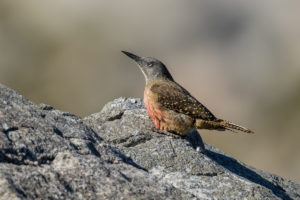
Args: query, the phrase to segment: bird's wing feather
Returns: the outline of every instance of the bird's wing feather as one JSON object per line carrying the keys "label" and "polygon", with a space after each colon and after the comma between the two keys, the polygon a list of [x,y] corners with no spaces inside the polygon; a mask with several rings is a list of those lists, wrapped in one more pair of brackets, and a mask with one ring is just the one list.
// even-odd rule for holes
{"label": "bird's wing feather", "polygon": [[168,81],[162,81],[162,82],[155,84],[151,85],[151,90],[157,98],[156,101],[163,107],[167,109],[169,109],[179,113],[185,114],[195,119],[212,120],[214,121],[218,119],[203,105],[190,95],[188,91],[187,91],[177,83]]}

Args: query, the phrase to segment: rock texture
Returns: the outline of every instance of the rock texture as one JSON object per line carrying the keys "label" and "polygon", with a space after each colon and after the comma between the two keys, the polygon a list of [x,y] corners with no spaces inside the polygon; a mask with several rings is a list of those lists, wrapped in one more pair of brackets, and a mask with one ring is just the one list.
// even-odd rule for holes
{"label": "rock texture", "polygon": [[176,138],[169,134],[160,133],[155,130],[140,99],[127,99],[121,98],[108,103],[100,112],[82,119],[74,115],[57,110],[47,105],[36,105],[7,87],[0,85],[0,199],[300,199],[300,186],[295,183],[265,172],[251,168],[228,156],[211,146],[205,145],[206,151],[201,153],[195,150],[201,144],[198,132],[191,132],[187,138]]}

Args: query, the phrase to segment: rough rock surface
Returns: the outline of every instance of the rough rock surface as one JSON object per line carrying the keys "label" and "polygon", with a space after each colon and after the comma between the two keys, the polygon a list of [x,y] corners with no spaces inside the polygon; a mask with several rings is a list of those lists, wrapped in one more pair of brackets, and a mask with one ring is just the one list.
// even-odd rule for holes
{"label": "rough rock surface", "polygon": [[211,146],[205,145],[207,150],[202,153],[195,150],[199,143],[199,135],[194,131],[187,138],[177,138],[157,132],[154,128],[140,99],[117,99],[107,104],[100,113],[94,114],[83,119],[71,114],[57,110],[47,105],[36,105],[7,87],[0,85],[0,199],[300,199],[300,186],[295,183],[265,172],[250,167],[228,156]]}

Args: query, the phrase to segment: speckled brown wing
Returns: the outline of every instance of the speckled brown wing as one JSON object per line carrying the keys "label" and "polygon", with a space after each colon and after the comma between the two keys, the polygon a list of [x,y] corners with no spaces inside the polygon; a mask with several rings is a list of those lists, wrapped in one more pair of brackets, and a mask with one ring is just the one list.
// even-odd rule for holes
{"label": "speckled brown wing", "polygon": [[179,113],[185,114],[195,119],[200,119],[214,121],[218,119],[203,105],[190,95],[188,91],[187,91],[178,84],[176,82],[166,81],[159,81],[151,86],[151,91],[155,94],[157,102],[162,106],[167,109],[169,109]]}

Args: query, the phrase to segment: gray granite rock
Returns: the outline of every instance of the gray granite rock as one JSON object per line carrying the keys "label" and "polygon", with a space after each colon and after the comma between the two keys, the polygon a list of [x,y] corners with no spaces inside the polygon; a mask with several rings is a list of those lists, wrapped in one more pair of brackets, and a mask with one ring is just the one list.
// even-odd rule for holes
{"label": "gray granite rock", "polygon": [[191,132],[187,138],[174,137],[172,134],[159,132],[154,128],[140,99],[131,99],[119,98],[109,103],[99,112],[82,119],[74,115],[57,110],[47,105],[36,105],[10,89],[0,84],[0,199],[300,199],[300,185],[276,176],[250,167],[226,155],[210,145],[205,145],[206,150],[202,153],[195,149],[200,145],[198,132]]}
{"label": "gray granite rock", "polygon": [[84,118],[84,122],[91,127],[107,142],[116,146],[137,164],[147,170],[151,174],[157,177],[164,182],[172,185],[178,189],[188,192],[194,195],[199,199],[300,199],[300,186],[296,183],[284,179],[275,175],[252,168],[223,153],[217,149],[209,145],[205,144],[206,151],[202,153],[195,151],[199,142],[194,140],[201,138],[196,131],[190,133],[191,136],[184,138],[174,138],[171,134],[165,135],[155,129],[147,113],[141,100],[130,98],[119,98],[107,104],[100,112]]}
{"label": "gray granite rock", "polygon": [[118,148],[105,142],[92,128],[84,124],[81,119],[69,113],[59,111],[47,105],[36,105],[5,86],[0,85],[0,199],[6,200],[11,199],[179,199],[195,199],[194,195],[176,188],[172,184],[168,184],[132,161],[129,157],[125,156]]}

